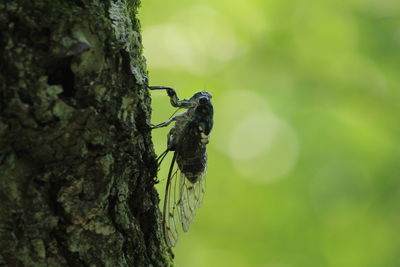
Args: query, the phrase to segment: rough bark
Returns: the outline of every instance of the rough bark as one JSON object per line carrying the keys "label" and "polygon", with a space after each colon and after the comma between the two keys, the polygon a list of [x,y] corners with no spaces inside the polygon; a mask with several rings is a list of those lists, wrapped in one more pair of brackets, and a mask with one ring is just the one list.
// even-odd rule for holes
{"label": "rough bark", "polygon": [[159,223],[158,195],[154,188],[157,167],[148,124],[151,114],[149,93],[143,85],[143,79],[146,72],[142,50],[139,21],[136,16],[139,1],[133,0],[106,1],[102,0],[41,0],[37,1],[9,0],[0,2],[0,209],[0,265],[21,266],[168,266],[170,259],[162,241]]}

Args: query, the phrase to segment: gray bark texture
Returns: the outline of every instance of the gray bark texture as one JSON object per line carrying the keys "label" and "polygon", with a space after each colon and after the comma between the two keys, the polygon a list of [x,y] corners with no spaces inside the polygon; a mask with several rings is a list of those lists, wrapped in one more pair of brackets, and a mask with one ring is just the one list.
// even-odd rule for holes
{"label": "gray bark texture", "polygon": [[37,0],[7,0],[0,3],[0,266],[170,266],[171,258],[163,242],[160,226],[159,198],[154,186],[157,169],[149,125],[151,111],[149,94],[144,85],[146,70],[142,49],[139,21],[137,17],[138,0]]}

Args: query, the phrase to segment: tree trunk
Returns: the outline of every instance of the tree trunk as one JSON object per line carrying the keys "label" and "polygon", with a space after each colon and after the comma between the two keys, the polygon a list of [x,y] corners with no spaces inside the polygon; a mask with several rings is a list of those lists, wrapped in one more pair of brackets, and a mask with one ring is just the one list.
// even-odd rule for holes
{"label": "tree trunk", "polygon": [[67,0],[9,0],[0,2],[0,211],[0,265],[17,266],[167,266],[171,260],[163,243],[160,228],[159,198],[154,186],[157,167],[148,123],[151,114],[149,94],[143,83],[146,72],[142,49],[139,21],[136,17],[139,0]]}

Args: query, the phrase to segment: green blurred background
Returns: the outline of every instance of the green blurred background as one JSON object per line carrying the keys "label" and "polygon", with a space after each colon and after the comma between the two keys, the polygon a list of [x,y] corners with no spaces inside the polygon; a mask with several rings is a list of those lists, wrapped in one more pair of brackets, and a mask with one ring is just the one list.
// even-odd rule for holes
{"label": "green blurred background", "polygon": [[[182,98],[204,89],[212,93],[215,112],[215,125],[208,148],[209,160],[206,195],[189,232],[181,236],[175,251],[177,267],[257,266],[268,267],[358,267],[400,267],[400,188],[399,184],[400,166],[400,126],[398,120],[400,100],[400,2],[396,0],[305,0],[301,1],[279,0],[200,0],[143,0],[140,15],[143,33],[144,53],[147,59],[151,84],[175,87]],[[174,110],[170,105],[165,92],[153,92],[153,124],[165,121]],[[153,138],[158,154],[165,149],[167,129],[153,131]],[[162,167],[158,189],[163,195],[166,173],[169,166],[168,158]]]}

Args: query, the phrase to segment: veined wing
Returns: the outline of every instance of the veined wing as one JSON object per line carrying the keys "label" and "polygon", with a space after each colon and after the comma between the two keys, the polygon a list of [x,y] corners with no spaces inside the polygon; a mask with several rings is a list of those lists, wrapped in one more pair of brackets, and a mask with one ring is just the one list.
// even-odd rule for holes
{"label": "veined wing", "polygon": [[179,192],[180,190],[180,200],[178,204],[179,210],[180,220],[182,224],[183,231],[186,232],[188,231],[189,227],[195,216],[196,211],[200,205],[203,199],[205,191],[205,186],[206,168],[199,176],[196,182],[192,183],[185,176],[183,172],[180,173]]}
{"label": "veined wing", "polygon": [[178,187],[177,182],[178,169],[176,166],[174,171],[174,169],[176,158],[176,153],[174,153],[168,175],[165,194],[163,210],[163,219],[162,224],[164,236],[165,241],[168,247],[174,247],[178,241],[179,233],[178,231],[179,219],[177,204],[180,200]]}
{"label": "veined wing", "polygon": [[179,169],[176,163],[176,153],[175,151],[171,164],[168,176],[165,195],[163,211],[163,227],[164,237],[168,247],[174,247],[178,241],[179,235],[179,224],[181,224],[184,232],[188,231],[189,227],[195,216],[195,212],[200,205],[203,199],[205,191],[205,182],[206,172],[199,174],[199,177],[195,183],[191,183]]}

